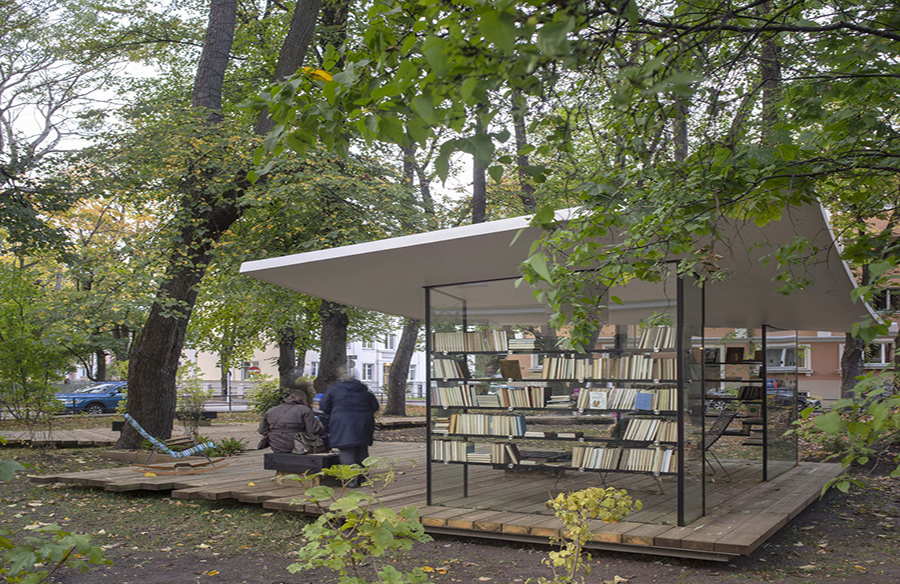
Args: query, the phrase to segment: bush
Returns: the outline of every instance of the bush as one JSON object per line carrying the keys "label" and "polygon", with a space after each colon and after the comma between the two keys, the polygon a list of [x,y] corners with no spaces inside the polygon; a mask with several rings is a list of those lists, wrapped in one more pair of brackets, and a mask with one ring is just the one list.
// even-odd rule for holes
{"label": "bush", "polygon": [[268,376],[259,374],[253,376],[253,387],[248,393],[248,405],[251,410],[260,415],[264,415],[267,410],[281,404],[286,397],[293,391],[289,388],[283,388],[279,386],[279,381]]}
{"label": "bush", "polygon": [[176,415],[183,423],[187,434],[196,434],[199,426],[200,415],[204,410],[206,402],[212,397],[212,390],[202,388],[202,372],[196,364],[188,361],[179,366],[177,374],[178,393],[176,407]]}
{"label": "bush", "polygon": [[208,451],[209,456],[225,457],[239,455],[247,450],[247,443],[244,439],[232,437],[228,437],[217,442],[215,448]]}

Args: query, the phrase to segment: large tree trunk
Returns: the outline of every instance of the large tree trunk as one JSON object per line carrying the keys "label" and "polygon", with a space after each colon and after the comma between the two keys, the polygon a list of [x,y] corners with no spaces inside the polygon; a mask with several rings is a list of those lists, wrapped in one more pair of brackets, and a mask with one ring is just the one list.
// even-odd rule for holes
{"label": "large tree trunk", "polygon": [[406,401],[407,385],[411,360],[415,351],[419,330],[423,321],[413,319],[406,319],[389,375],[386,399],[387,403],[384,410],[384,415],[406,416]]}
{"label": "large tree trunk", "polygon": [[327,387],[339,379],[341,369],[347,366],[347,328],[349,319],[342,305],[323,300],[320,309],[320,318],[322,325],[322,331],[319,372],[313,384],[316,392],[324,392]]}
{"label": "large tree trunk", "polygon": [[284,389],[293,390],[297,388],[297,379],[303,375],[303,369],[302,360],[298,366],[297,355],[297,340],[294,328],[290,326],[285,326],[279,332],[279,354],[278,361],[279,383],[280,387]]}
{"label": "large tree trunk", "polygon": [[103,349],[99,349],[95,352],[96,366],[95,379],[98,381],[107,381],[107,365],[106,361],[107,353]]}
{"label": "large tree trunk", "polygon": [[841,358],[841,398],[848,398],[852,396],[852,393],[858,382],[856,379],[864,373],[863,361],[863,352],[865,348],[865,342],[860,338],[846,332],[844,349]]}
{"label": "large tree trunk", "polygon": [[[204,192],[202,184],[187,185],[181,201],[178,216],[185,218],[177,239],[182,245],[172,250],[167,265],[165,278],[158,291],[145,325],[135,340],[130,353],[128,411],[150,434],[163,439],[170,437],[175,413],[176,373],[184,342],[187,325],[197,296],[197,288],[211,259],[214,246],[224,232],[240,217],[242,210],[236,202],[247,184],[240,179],[233,192],[212,196]],[[237,0],[212,0],[209,21],[193,90],[193,104],[195,108],[208,110],[207,118],[211,124],[221,120],[222,88],[233,39]],[[298,3],[284,45],[290,49],[282,52],[276,71],[295,71],[302,63],[312,35],[305,30],[315,25],[319,8],[319,0]],[[141,436],[126,424],[117,444],[117,448],[134,448],[141,440]],[[220,178],[210,175],[209,180]]]}
{"label": "large tree trunk", "polygon": [[527,145],[527,136],[524,110],[520,105],[520,100],[524,100],[519,91],[515,90],[512,97],[513,101],[512,111],[517,155],[517,169],[520,193],[519,197],[524,207],[526,213],[533,213],[536,209],[536,203],[534,195],[534,188],[531,178],[525,170],[529,163],[529,158],[524,150]]}

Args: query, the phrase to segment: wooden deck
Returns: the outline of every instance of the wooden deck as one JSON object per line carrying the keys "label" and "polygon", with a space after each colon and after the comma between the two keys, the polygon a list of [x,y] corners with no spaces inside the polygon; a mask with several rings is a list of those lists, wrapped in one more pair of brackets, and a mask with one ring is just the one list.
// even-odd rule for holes
{"label": "wooden deck", "polygon": [[[608,476],[608,484],[626,488],[644,503],[644,510],[616,524],[594,523],[591,548],[721,561],[752,552],[818,497],[822,485],[841,471],[838,464],[804,463],[767,484],[758,482],[746,463],[735,463],[732,469],[736,472],[734,481],[707,484],[707,515],[683,528],[664,523],[671,519],[667,498],[674,497],[674,483],[663,483],[667,494],[640,484],[648,478],[635,475]],[[385,488],[380,497],[385,505],[395,508],[411,505],[419,506],[422,522],[429,533],[541,543],[558,534],[562,524],[542,506],[555,477],[517,477],[515,489],[482,483],[477,472],[471,472],[469,496],[450,505],[426,506],[426,486],[425,444],[415,443],[378,442],[370,454],[398,460],[395,482]],[[31,480],[41,483],[67,483],[119,492],[138,491],[161,491],[180,499],[235,500],[282,512],[311,514],[316,509],[291,504],[303,487],[294,481],[276,484],[272,472],[262,469],[262,452],[253,451],[226,460],[227,466],[193,474],[172,473],[149,476],[133,466],[103,470],[36,476]],[[570,473],[559,481],[557,488],[575,488],[587,481],[598,484],[596,473]],[[516,501],[525,512],[497,511],[485,507],[498,505],[498,497]]]}

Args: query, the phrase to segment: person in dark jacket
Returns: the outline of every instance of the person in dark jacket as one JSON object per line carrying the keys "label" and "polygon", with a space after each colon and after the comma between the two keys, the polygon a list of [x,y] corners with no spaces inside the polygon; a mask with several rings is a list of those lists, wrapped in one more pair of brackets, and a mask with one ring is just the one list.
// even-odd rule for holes
{"label": "person in dark jacket", "polygon": [[[368,456],[368,447],[372,445],[375,425],[374,414],[379,408],[379,403],[375,397],[361,381],[345,376],[342,380],[328,387],[320,403],[320,409],[329,416],[329,445],[339,449],[339,462],[344,465],[361,464]],[[347,484],[353,489],[361,485],[358,478]]]}
{"label": "person in dark jacket", "polygon": [[307,405],[307,393],[301,389],[289,395],[282,404],[271,408],[266,412],[261,421],[258,429],[258,433],[268,437],[269,445],[274,453],[291,453],[294,446],[294,435],[301,432],[320,434],[323,432],[323,426],[316,418],[311,409]]}

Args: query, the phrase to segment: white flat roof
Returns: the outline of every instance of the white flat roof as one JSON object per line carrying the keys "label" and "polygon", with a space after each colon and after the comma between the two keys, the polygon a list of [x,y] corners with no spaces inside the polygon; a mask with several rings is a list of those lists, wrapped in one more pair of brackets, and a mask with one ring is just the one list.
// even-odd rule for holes
{"label": "white flat roof", "polygon": [[[424,287],[518,277],[520,264],[526,259],[531,245],[543,232],[528,225],[530,216],[508,219],[281,257],[245,262],[240,273],[292,290],[343,304],[401,316],[425,319]],[[850,291],[856,286],[847,266],[838,256],[832,233],[819,206],[789,209],[781,220],[759,227],[748,221],[736,221],[723,231],[715,249],[723,257],[719,266],[730,271],[728,280],[710,283],[706,288],[706,321],[708,326],[731,327],[755,327],[762,324],[808,330],[849,331],[852,323],[869,314],[867,306],[851,303]],[[779,245],[799,237],[810,241],[817,250],[792,271],[806,275],[814,284],[806,289],[786,296],[777,293],[775,260],[764,266],[763,257]],[[569,210],[556,213],[564,219]]]}

